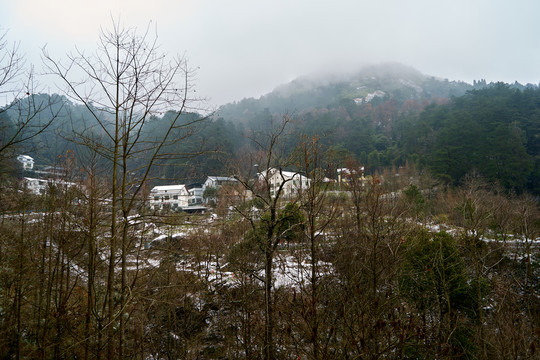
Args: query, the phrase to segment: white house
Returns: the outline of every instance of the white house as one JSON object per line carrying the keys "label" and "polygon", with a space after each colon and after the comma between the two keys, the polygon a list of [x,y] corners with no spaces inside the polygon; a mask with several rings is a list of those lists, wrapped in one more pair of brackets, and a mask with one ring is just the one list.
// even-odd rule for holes
{"label": "white house", "polygon": [[362,182],[365,180],[364,173],[364,167],[362,166],[356,169],[340,168],[337,169],[338,184],[344,183],[349,183],[351,180],[356,179]]}
{"label": "white house", "polygon": [[283,187],[280,196],[287,197],[291,197],[309,188],[311,180],[305,176],[297,172],[293,172],[272,168],[271,168],[258,174],[259,178],[259,181],[270,184],[270,195],[275,196],[283,183]]}
{"label": "white house", "polygon": [[23,185],[23,187],[31,193],[35,194],[36,195],[40,195],[45,194],[48,188],[48,181],[45,179],[38,179],[26,177],[24,177],[22,181]]}
{"label": "white house", "polygon": [[187,190],[189,195],[188,198],[188,202],[189,206],[198,205],[203,203],[203,197],[204,189],[202,184],[191,184],[186,187]]}
{"label": "white house", "polygon": [[188,207],[189,193],[185,185],[167,185],[163,186],[156,186],[150,190],[150,207],[155,210],[159,210],[165,208],[176,209],[180,210],[184,207]]}
{"label": "white house", "polygon": [[208,176],[206,180],[203,185],[203,191],[207,188],[219,188],[224,185],[234,185],[238,184],[238,180],[233,177],[210,176]]}
{"label": "white house", "polygon": [[20,155],[16,158],[22,165],[24,170],[29,170],[33,169],[34,163],[34,159],[31,157],[27,155]]}
{"label": "white house", "polygon": [[76,183],[63,181],[64,180],[50,179],[40,179],[34,178],[24,177],[22,181],[24,188],[28,191],[36,195],[43,195],[48,192],[51,187],[54,187],[61,190],[65,191],[70,188],[79,186]]}

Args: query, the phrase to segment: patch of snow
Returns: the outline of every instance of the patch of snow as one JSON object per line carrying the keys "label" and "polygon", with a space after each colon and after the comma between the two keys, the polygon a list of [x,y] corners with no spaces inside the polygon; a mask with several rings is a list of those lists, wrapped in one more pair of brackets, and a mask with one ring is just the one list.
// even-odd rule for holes
{"label": "patch of snow", "polygon": [[385,92],[380,90],[376,90],[375,92],[367,94],[365,98],[365,102],[369,102],[373,100],[374,98],[379,97],[383,97],[387,94]]}

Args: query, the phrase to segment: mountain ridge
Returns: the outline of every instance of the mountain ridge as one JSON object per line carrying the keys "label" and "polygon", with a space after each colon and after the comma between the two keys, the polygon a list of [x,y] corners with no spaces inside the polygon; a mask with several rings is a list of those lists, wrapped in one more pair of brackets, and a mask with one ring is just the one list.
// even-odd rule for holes
{"label": "mountain ridge", "polygon": [[451,81],[424,74],[412,67],[398,63],[386,63],[363,67],[359,71],[326,73],[322,75],[313,74],[301,76],[285,84],[278,85],[270,92],[257,98],[245,98],[240,101],[222,105],[216,113],[227,120],[242,122],[249,122],[249,113],[259,112],[267,109],[271,114],[296,113],[330,106],[344,102],[365,99],[368,94],[372,94],[378,91],[401,104],[408,100],[423,100],[432,101],[436,99],[460,96],[473,89],[473,85],[460,81]]}

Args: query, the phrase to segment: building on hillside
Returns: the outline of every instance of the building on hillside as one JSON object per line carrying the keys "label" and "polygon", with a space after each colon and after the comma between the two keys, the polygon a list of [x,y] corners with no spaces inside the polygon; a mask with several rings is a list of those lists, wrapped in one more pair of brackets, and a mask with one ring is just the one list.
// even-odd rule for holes
{"label": "building on hillside", "polygon": [[38,179],[26,177],[25,176],[22,180],[22,185],[25,190],[35,195],[44,195],[46,192],[48,188],[48,181],[45,179]]}
{"label": "building on hillside", "polygon": [[24,170],[32,170],[34,166],[34,159],[31,157],[27,155],[18,155],[16,159],[21,163]]}
{"label": "building on hillside", "polygon": [[203,203],[203,195],[204,191],[203,184],[197,183],[193,184],[191,184],[186,186],[186,188],[188,192],[188,206],[190,206],[199,205]]}
{"label": "building on hillside", "polygon": [[38,175],[42,177],[51,178],[66,178],[68,174],[67,170],[65,168],[58,166],[46,166],[39,170],[35,170],[34,172]]}
{"label": "building on hillside", "polygon": [[183,208],[188,206],[189,198],[189,193],[185,185],[167,185],[163,186],[156,186],[151,189],[149,197],[150,197],[149,202],[151,208],[155,210],[169,209],[176,210],[180,210]]}
{"label": "building on hillside", "polygon": [[43,195],[50,191],[53,187],[60,190],[65,191],[74,187],[81,187],[75,183],[56,179],[41,179],[26,177],[24,177],[22,181],[22,185],[25,190],[35,195]]}
{"label": "building on hillside", "polygon": [[224,185],[234,185],[238,184],[238,180],[233,177],[212,176],[208,176],[206,180],[203,185],[203,191],[207,189],[208,188],[219,188]]}
{"label": "building on hillside", "polygon": [[[239,181],[233,177],[213,176],[208,176],[203,185],[203,192],[205,204],[206,203],[216,204],[218,198],[218,194],[223,187],[230,188],[234,188],[239,185]],[[229,190],[226,191],[229,192]]]}
{"label": "building on hillside", "polygon": [[270,185],[270,195],[275,197],[283,183],[281,195],[285,198],[294,196],[309,188],[311,180],[305,176],[297,172],[292,172],[274,168],[271,168],[258,174],[258,178],[260,182],[267,183]]}
{"label": "building on hillside", "polygon": [[364,171],[364,167],[362,166],[357,169],[339,168],[337,171],[338,184],[346,183],[350,183],[353,179],[359,181],[363,184],[365,180]]}

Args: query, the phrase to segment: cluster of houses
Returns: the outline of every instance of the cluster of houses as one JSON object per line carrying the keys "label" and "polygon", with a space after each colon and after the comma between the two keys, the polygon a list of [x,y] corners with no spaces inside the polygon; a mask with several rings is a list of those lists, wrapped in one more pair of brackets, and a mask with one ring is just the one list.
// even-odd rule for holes
{"label": "cluster of houses", "polygon": [[[232,177],[208,176],[206,180],[203,184],[182,185],[172,185],[156,186],[151,189],[149,202],[151,209],[155,210],[170,209],[174,210],[193,211],[204,209],[209,200],[211,201],[213,195],[209,195],[208,189],[219,189],[226,185],[230,195],[241,196],[246,199],[251,198],[251,193],[242,187],[238,180]],[[270,195],[274,196],[281,187],[281,195],[285,198],[291,197],[310,187],[311,180],[300,173],[287,171],[272,168],[257,174],[257,181],[261,182],[267,182],[270,186]]]}
{"label": "cluster of houses", "polygon": [[22,181],[23,183],[23,187],[30,193],[36,195],[43,195],[47,193],[53,186],[64,191],[69,189],[73,187],[80,188],[80,185],[73,182],[70,182],[59,179],[48,178],[44,179],[42,178],[38,178],[24,177]]}
{"label": "cluster of houses", "polygon": [[[235,177],[208,176],[204,183],[163,185],[152,187],[148,199],[151,210],[168,210],[192,212],[204,211],[210,202],[215,202],[219,190],[226,186],[228,196],[240,197],[244,199],[250,199],[253,195]],[[310,187],[311,179],[298,172],[293,172],[275,168],[272,168],[259,172],[253,182],[269,185],[270,196],[275,196],[279,190],[281,198],[290,198],[295,196]],[[75,183],[64,181],[65,170],[52,167],[43,169],[39,171],[33,170],[35,160],[27,155],[20,155],[16,158],[21,164],[24,170],[32,171],[41,177],[40,178],[24,177],[23,182],[25,188],[30,192],[36,195],[45,194],[51,186],[67,189],[73,186],[77,186]],[[359,174],[355,171],[344,168],[337,170],[337,178],[339,183],[346,181],[352,177],[364,176],[362,167]],[[328,181],[334,180],[324,179]]]}
{"label": "cluster of houses", "polygon": [[35,163],[33,158],[30,156],[21,154],[15,158],[19,162],[22,169],[39,177],[29,177],[27,176],[22,178],[22,185],[27,191],[35,195],[43,195],[53,186],[64,190],[78,185],[76,183],[65,181],[64,179],[67,174],[65,169],[55,166],[46,166],[38,170],[34,168]]}
{"label": "cluster of houses", "polygon": [[156,186],[151,189],[149,197],[149,204],[151,209],[156,210],[161,210],[166,209],[192,211],[206,208],[202,205],[208,201],[202,196],[208,188],[218,188],[226,184],[236,184],[237,180],[231,177],[208,176],[205,182],[202,184],[197,183],[188,185],[181,184],[175,185],[168,185]]}

